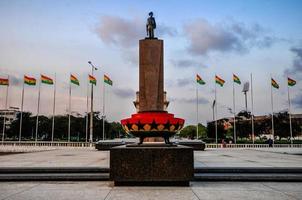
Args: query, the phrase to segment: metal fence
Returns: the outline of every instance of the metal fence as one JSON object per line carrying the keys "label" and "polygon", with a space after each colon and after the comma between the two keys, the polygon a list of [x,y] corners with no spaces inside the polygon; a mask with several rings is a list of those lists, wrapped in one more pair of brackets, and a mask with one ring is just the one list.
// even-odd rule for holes
{"label": "metal fence", "polygon": [[[206,144],[206,148],[270,148],[269,145],[270,144],[224,144],[226,145],[220,144]],[[302,148],[302,144],[275,144],[274,143],[273,148]]]}
{"label": "metal fence", "polygon": [[5,141],[0,143],[5,146],[44,146],[61,147],[94,147],[95,145],[95,143],[81,142],[50,142],[45,141],[41,142],[40,141],[36,142],[32,141],[20,141],[22,142],[16,141]]}
{"label": "metal fence", "polygon": [[[1,145],[6,146],[35,146],[40,147],[38,146],[51,147],[94,147],[96,143],[80,142],[54,142],[40,141],[36,142],[32,141],[20,141],[22,142],[16,141],[5,141],[0,143]],[[206,148],[210,149],[213,148],[269,148],[268,144],[218,144],[206,144]],[[276,148],[291,148],[289,147],[296,148],[302,148],[302,144],[274,144],[273,147]]]}

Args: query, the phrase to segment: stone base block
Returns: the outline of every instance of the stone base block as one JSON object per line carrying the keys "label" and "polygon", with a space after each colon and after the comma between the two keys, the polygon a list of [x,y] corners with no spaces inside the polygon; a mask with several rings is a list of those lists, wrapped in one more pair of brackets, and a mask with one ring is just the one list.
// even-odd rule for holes
{"label": "stone base block", "polygon": [[170,185],[189,186],[189,181],[193,180],[194,171],[193,148],[179,145],[178,146],[158,145],[151,146],[150,144],[146,145],[143,144],[138,146],[121,146],[110,148],[110,179],[114,181],[115,185]]}

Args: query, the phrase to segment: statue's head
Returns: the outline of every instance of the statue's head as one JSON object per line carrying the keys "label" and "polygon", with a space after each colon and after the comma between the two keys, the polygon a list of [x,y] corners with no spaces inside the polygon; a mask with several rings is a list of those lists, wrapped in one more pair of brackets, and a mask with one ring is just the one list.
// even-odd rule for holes
{"label": "statue's head", "polygon": [[153,12],[149,12],[149,16],[152,17],[153,16]]}

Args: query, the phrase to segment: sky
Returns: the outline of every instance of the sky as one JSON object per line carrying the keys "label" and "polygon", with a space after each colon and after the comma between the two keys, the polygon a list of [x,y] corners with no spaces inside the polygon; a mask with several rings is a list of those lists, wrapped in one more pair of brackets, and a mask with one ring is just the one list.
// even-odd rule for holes
{"label": "sky", "polygon": [[[223,87],[217,86],[217,94],[218,118],[232,116],[228,108],[233,108],[233,90],[232,73],[240,78],[242,83],[250,81],[251,72],[253,77],[254,111],[255,115],[271,114],[271,76],[279,83],[280,89],[273,89],[274,112],[288,110],[287,75],[298,82],[289,90],[292,104],[292,113],[302,113],[302,2],[298,0],[248,0],[244,1],[234,0],[182,1],[102,0],[81,0],[0,0],[0,78],[10,77],[9,97],[9,106],[20,107],[23,78],[24,74],[39,79],[40,73],[55,79],[57,91],[56,100],[56,114],[67,114],[68,108],[69,75],[74,74],[80,81],[80,86],[72,85],[72,111],[83,114],[87,109],[87,77],[91,70],[88,61],[92,62],[98,69],[95,73],[97,85],[94,89],[94,109],[102,113],[103,95],[105,95],[105,113],[109,121],[119,121],[136,112],[133,103],[138,86],[138,41],[146,37],[145,24],[149,12],[153,11],[157,24],[156,37],[164,40],[164,86],[170,103],[168,111],[186,120],[186,125],[196,123],[196,88],[199,95],[199,119],[204,124],[212,119],[212,108],[215,86],[214,78],[216,74],[227,82]],[[41,102],[40,113],[44,115],[52,115],[52,110],[54,87],[42,84],[41,89]],[[38,87],[25,86],[24,111],[37,112]],[[235,112],[245,109],[245,103],[241,85],[235,85]],[[6,87],[1,86],[0,91],[0,109],[5,107]],[[113,86],[105,86],[104,93],[102,80],[105,72],[113,81]],[[197,72],[207,84],[198,86],[194,80]],[[248,109],[251,110],[251,97],[248,91]]]}

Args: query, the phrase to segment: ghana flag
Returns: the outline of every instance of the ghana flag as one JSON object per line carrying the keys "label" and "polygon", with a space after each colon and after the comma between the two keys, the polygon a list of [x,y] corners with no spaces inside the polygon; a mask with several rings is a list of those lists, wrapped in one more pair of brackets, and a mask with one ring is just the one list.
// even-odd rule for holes
{"label": "ghana flag", "polygon": [[8,86],[9,84],[9,79],[7,78],[0,78],[0,85],[4,85]]}
{"label": "ghana flag", "polygon": [[241,81],[240,81],[239,77],[234,74],[233,75],[233,81],[238,84],[241,84]]}
{"label": "ghana flag", "polygon": [[274,88],[279,89],[279,86],[277,82],[272,78],[271,79],[271,84]]}
{"label": "ghana flag", "polygon": [[89,76],[89,82],[92,84],[96,85],[97,80],[96,79],[94,76],[90,75]]}
{"label": "ghana flag", "polygon": [[197,73],[196,76],[196,82],[202,85],[206,84],[205,83],[205,82]]}
{"label": "ghana flag", "polygon": [[51,78],[41,74],[41,82],[45,84],[53,85],[53,80]]}
{"label": "ghana flag", "polygon": [[72,83],[79,86],[80,84],[79,80],[73,75],[71,73],[70,78],[71,83]]}
{"label": "ghana flag", "polygon": [[104,73],[104,83],[106,83],[112,86],[113,85],[113,81],[106,75]]}
{"label": "ghana flag", "polygon": [[288,86],[292,86],[296,85],[296,81],[288,77]]}
{"label": "ghana flag", "polygon": [[222,88],[225,82],[224,80],[219,77],[220,76],[215,75],[215,82],[221,86]]}
{"label": "ghana flag", "polygon": [[35,78],[24,75],[24,83],[28,85],[36,85],[36,79]]}

